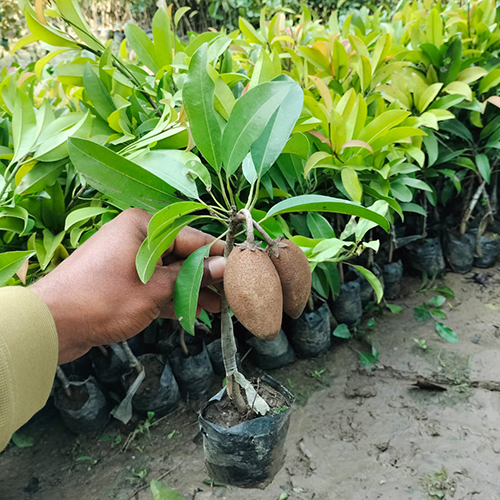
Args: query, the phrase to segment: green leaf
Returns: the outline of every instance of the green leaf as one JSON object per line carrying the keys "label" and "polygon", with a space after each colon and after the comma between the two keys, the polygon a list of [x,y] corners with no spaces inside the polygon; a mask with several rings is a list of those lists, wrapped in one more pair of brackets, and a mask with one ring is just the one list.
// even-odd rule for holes
{"label": "green leaf", "polygon": [[214,107],[215,85],[207,72],[208,56],[208,44],[203,44],[192,56],[187,77],[183,87],[183,103],[189,120],[191,133],[198,148],[208,163],[219,172],[221,168],[222,141],[222,130]]}
{"label": "green leaf", "polygon": [[255,168],[258,176],[261,177],[266,173],[276,160],[285,146],[289,138],[294,126],[300,115],[303,103],[303,92],[300,86],[296,83],[290,90],[270,120],[259,138],[252,144],[250,149]]}
{"label": "green leaf", "polygon": [[362,199],[362,187],[359,181],[357,172],[352,168],[346,167],[341,170],[341,175],[342,183],[348,194],[354,202],[360,203]]}
{"label": "green leaf", "polygon": [[139,250],[136,259],[136,267],[140,278],[143,283],[147,283],[154,273],[156,267],[163,254],[172,244],[180,231],[186,226],[200,217],[197,216],[185,216],[177,218],[166,230],[157,232],[151,237],[148,236],[144,241]]}
{"label": "green leaf", "polygon": [[153,500],[187,500],[176,491],[167,487],[165,484],[155,480],[150,482],[150,487],[153,498]]}
{"label": "green leaf", "polygon": [[54,184],[57,180],[63,170],[65,162],[57,161],[58,162],[42,163],[36,164],[23,178],[15,190],[15,194],[28,194],[37,193]]}
{"label": "green leaf", "polygon": [[65,231],[69,230],[72,226],[83,221],[86,221],[92,218],[102,214],[111,211],[105,207],[83,207],[85,208],[80,208],[73,211],[67,216],[65,224]]}
{"label": "green leaf", "polygon": [[26,260],[36,253],[33,251],[14,251],[10,252],[0,253],[0,286],[2,286],[19,270]]}
{"label": "green leaf", "polygon": [[476,164],[479,172],[484,181],[489,184],[490,182],[491,174],[491,170],[490,163],[488,157],[484,154],[480,154],[476,155]]}
{"label": "green leaf", "polygon": [[198,319],[210,328],[212,328],[212,323],[208,314],[205,310],[202,310],[198,318]]}
{"label": "green leaf", "polygon": [[335,233],[331,225],[327,219],[320,214],[315,212],[309,212],[307,215],[307,225],[311,234],[312,238],[335,238]]}
{"label": "green leaf", "polygon": [[373,141],[385,134],[391,129],[403,122],[410,114],[409,112],[401,110],[389,110],[382,113],[364,127],[358,137],[353,138],[369,143],[371,145]]}
{"label": "green leaf", "polygon": [[[228,174],[233,174],[241,164],[254,143],[266,132],[265,137],[271,132],[277,130],[273,124],[267,131],[266,128],[278,109],[291,93],[296,94],[297,83],[288,77],[282,75],[278,79],[258,85],[243,95],[234,106],[222,136],[222,154],[223,164]],[[264,154],[269,141],[262,141],[265,143],[257,146],[259,154],[255,157],[265,165],[266,161]],[[284,147],[290,132],[287,130],[285,139],[279,152]],[[270,151],[269,158],[275,156],[274,148]],[[293,113],[288,116],[289,121],[294,117]]]}
{"label": "green leaf", "polygon": [[437,322],[435,326],[437,332],[439,336],[448,342],[453,343],[457,343],[459,340],[457,335],[455,331],[443,324],[444,323]]}
{"label": "green leaf", "polygon": [[191,214],[193,212],[206,209],[207,208],[204,204],[196,202],[185,201],[171,204],[155,214],[151,219],[148,226],[148,236],[151,238],[155,237],[158,233],[166,230],[174,221],[180,217]]}
{"label": "green leaf", "polygon": [[430,312],[434,320],[435,319],[441,319],[443,320],[447,318],[447,316],[445,312],[441,309],[431,309]]}
{"label": "green leaf", "polygon": [[266,218],[272,217],[280,214],[294,212],[327,212],[340,213],[364,218],[372,221],[381,226],[384,230],[389,231],[389,223],[386,218],[375,212],[356,203],[349,201],[321,195],[302,195],[284,200],[278,203],[271,208],[267,214]]}
{"label": "green leaf", "polygon": [[446,302],[446,298],[442,295],[438,295],[433,297],[427,301],[427,305],[428,305],[435,308],[439,308],[443,306]]}
{"label": "green leaf", "polygon": [[204,261],[206,257],[208,257],[211,245],[206,245],[191,253],[184,262],[180,270],[176,280],[174,294],[174,302],[175,314],[183,328],[193,336],[195,333],[195,324],[198,301],[201,283],[203,277]]}
{"label": "green leaf", "polygon": [[127,42],[137,55],[142,63],[150,69],[153,73],[157,73],[160,65],[157,61],[155,48],[153,43],[142,29],[136,25],[130,23],[125,26],[125,33]]}
{"label": "green leaf", "polygon": [[455,295],[454,291],[451,288],[444,286],[443,287],[439,287],[435,289],[435,293],[436,292],[442,295],[448,299],[453,300],[455,299]]}
{"label": "green leaf", "polygon": [[378,356],[373,355],[375,354],[358,352],[359,359],[362,365],[367,367],[371,366],[379,362]]}
{"label": "green leaf", "polygon": [[172,63],[172,50],[174,46],[174,36],[172,32],[169,18],[165,8],[159,8],[154,15],[152,27],[156,57],[157,62],[162,66],[169,65]]}
{"label": "green leaf", "polygon": [[34,444],[34,438],[31,437],[20,433],[19,432],[15,432],[12,436],[12,441],[16,447],[21,448],[25,448],[32,447]]}
{"label": "green leaf", "polygon": [[430,43],[439,48],[440,48],[443,42],[443,22],[439,12],[435,7],[427,17],[426,35],[429,42]]}
{"label": "green leaf", "polygon": [[11,163],[13,163],[21,159],[31,151],[35,144],[37,127],[36,124],[36,118],[32,103],[29,98],[21,89],[17,88],[12,123],[12,130],[14,150],[14,156]]}
{"label": "green leaf", "polygon": [[83,77],[85,89],[94,108],[101,118],[106,121],[111,114],[116,111],[116,107],[107,89],[99,77],[94,72],[90,64],[87,64],[85,68]]}
{"label": "green leaf", "polygon": [[173,194],[172,189],[166,182],[132,162],[115,153],[111,150],[89,140],[69,138],[69,151],[72,162],[76,169],[91,186],[113,199],[133,207],[138,207],[150,211],[157,210],[178,200]]}
{"label": "green leaf", "polygon": [[422,322],[426,321],[431,318],[431,315],[428,309],[425,305],[423,305],[414,308],[414,313],[415,317],[417,320]]}
{"label": "green leaf", "polygon": [[492,88],[498,86],[500,83],[500,69],[495,69],[490,71],[487,75],[483,77],[479,85],[479,89],[478,90],[480,94],[488,92]]}
{"label": "green leaf", "polygon": [[403,307],[399,306],[400,305],[390,304],[387,303],[385,304],[388,310],[393,314],[398,314],[402,312],[403,311]]}
{"label": "green leaf", "polygon": [[423,142],[428,156],[427,166],[431,167],[435,163],[438,158],[439,151],[438,148],[438,143],[436,138],[434,134],[429,128],[424,131],[428,134],[422,137]]}
{"label": "green leaf", "polygon": [[186,152],[171,150],[154,150],[146,153],[135,160],[141,167],[155,175],[186,196],[190,198],[198,198],[198,192],[196,184],[193,180],[188,177],[186,168],[184,164],[180,159],[182,154]]}
{"label": "green leaf", "polygon": [[381,301],[383,297],[383,288],[381,283],[377,277],[369,270],[362,266],[350,264],[348,261],[348,263],[350,266],[355,268],[358,272],[362,274],[365,279],[367,280],[374,290],[377,297],[377,302]]}
{"label": "green leaf", "polygon": [[335,337],[347,339],[351,338],[352,336],[347,325],[345,324],[339,324],[332,333]]}

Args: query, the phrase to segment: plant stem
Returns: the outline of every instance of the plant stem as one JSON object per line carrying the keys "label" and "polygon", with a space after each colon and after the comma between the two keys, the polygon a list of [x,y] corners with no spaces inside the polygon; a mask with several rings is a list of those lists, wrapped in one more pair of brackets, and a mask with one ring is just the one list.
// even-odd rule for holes
{"label": "plant stem", "polygon": [[185,356],[188,357],[189,355],[189,351],[185,342],[184,333],[184,331],[181,327],[179,340],[181,348]]}
{"label": "plant stem", "polygon": [[[222,291],[221,318],[221,343],[223,359],[226,375],[226,387],[228,396],[235,404],[240,414],[247,412],[248,408],[241,393],[240,387],[236,381],[234,376],[238,371],[236,360],[237,349],[233,329],[233,324],[229,312],[229,308],[226,296],[224,291]],[[235,241],[235,234],[238,227],[242,221],[238,214],[234,214],[232,218],[226,240],[226,246],[224,256],[227,258],[233,249]]]}
{"label": "plant stem", "polygon": [[255,243],[253,225],[253,220],[251,215],[249,211],[245,209],[241,209],[239,213],[240,214],[245,218],[246,224],[246,232],[247,236],[246,240],[248,244],[252,245]]}
{"label": "plant stem", "polygon": [[139,361],[135,356],[130,348],[130,347],[126,341],[123,341],[121,344],[124,351],[129,361],[129,364],[131,368],[135,368],[138,373],[140,373],[143,369],[142,365]]}
{"label": "plant stem", "polygon": [[485,186],[484,180],[477,189],[465,213],[461,222],[460,231],[461,236],[466,233],[467,227],[467,223],[483,191]]}
{"label": "plant stem", "polygon": [[255,228],[261,235],[268,245],[273,246],[276,244],[276,240],[272,239],[269,235],[262,227],[259,223],[254,220],[253,225]]}
{"label": "plant stem", "polygon": [[64,372],[60,366],[58,366],[56,372],[59,379],[68,398],[72,398],[72,394],[70,388],[70,383]]}
{"label": "plant stem", "polygon": [[1,201],[10,184],[21,167],[24,163],[26,159],[26,157],[25,157],[20,161],[19,161],[8,177],[5,181],[5,184],[0,192],[0,199]]}

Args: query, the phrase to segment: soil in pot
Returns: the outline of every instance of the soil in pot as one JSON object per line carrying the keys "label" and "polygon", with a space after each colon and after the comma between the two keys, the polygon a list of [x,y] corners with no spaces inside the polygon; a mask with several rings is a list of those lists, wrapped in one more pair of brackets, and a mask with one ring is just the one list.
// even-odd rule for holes
{"label": "soil in pot", "polygon": [[247,343],[253,348],[253,359],[258,367],[265,370],[277,369],[293,363],[295,360],[295,353],[282,329],[275,340],[271,341],[265,341],[253,336],[247,339]]}
{"label": "soil in pot", "polygon": [[476,252],[473,263],[475,267],[484,268],[489,268],[494,266],[498,259],[500,252],[500,237],[497,233],[487,232],[482,235],[479,243],[481,255],[479,255],[476,248]]}
{"label": "soil in pot", "polygon": [[474,235],[470,233],[466,233],[462,235],[447,230],[445,244],[445,254],[450,266],[454,272],[464,274],[468,273],[472,269],[473,265],[475,250],[476,239]]}
{"label": "soil in pot", "polygon": [[199,420],[203,436],[205,463],[210,476],[217,482],[243,488],[264,488],[270,484],[283,465],[286,453],[285,442],[289,425],[293,396],[287,389],[270,377],[266,375],[254,383],[255,387],[271,408],[270,412],[265,416],[258,416],[251,412],[242,416],[237,411],[234,405],[228,398],[224,389],[209,401],[201,413]]}
{"label": "soil in pot", "polygon": [[195,343],[187,346],[189,353],[187,357],[180,347],[173,350],[169,357],[169,361],[173,372],[179,386],[182,396],[190,400],[198,400],[206,397],[212,385],[214,373],[206,347],[204,343]]}
{"label": "soil in pot", "polygon": [[[155,354],[145,354],[138,358],[146,373],[145,378],[132,399],[132,406],[138,413],[145,414],[149,412],[154,412],[157,418],[163,417],[177,408],[180,398],[180,391],[171,369],[164,356]],[[127,388],[132,384],[136,377],[136,372],[134,371],[125,377],[125,384]]]}
{"label": "soil in pot", "polygon": [[291,321],[291,339],[293,347],[298,356],[302,358],[314,358],[327,351],[331,344],[331,338],[330,311],[327,303],[323,303],[319,308],[313,311],[308,311],[307,308],[297,320]]}
{"label": "soil in pot", "polygon": [[363,312],[361,297],[361,289],[359,281],[351,281],[341,285],[339,296],[334,302],[333,313],[339,324],[353,325],[361,319]]}
{"label": "soil in pot", "polygon": [[61,386],[57,387],[54,392],[54,402],[60,413],[64,423],[68,429],[77,434],[83,434],[101,431],[106,425],[109,419],[110,411],[110,406],[104,394],[93,377],[89,377],[87,380],[80,382],[70,382],[68,390],[72,393],[70,398]]}
{"label": "soil in pot", "polygon": [[382,274],[384,286],[384,294],[385,298],[389,300],[393,300],[399,298],[401,291],[401,287],[403,275],[403,266],[401,260],[396,262],[390,263],[383,266]]}
{"label": "soil in pot", "polygon": [[416,270],[423,274],[425,273],[429,278],[436,277],[440,277],[445,274],[446,268],[441,243],[438,237],[435,237],[427,240],[421,244],[417,245],[410,249],[409,253],[411,266]]}
{"label": "soil in pot", "polygon": [[[225,375],[225,370],[222,353],[221,339],[216,339],[206,345],[206,348],[214,371],[216,375],[224,377]],[[238,368],[241,372],[241,358],[238,352],[236,355],[236,360]]]}

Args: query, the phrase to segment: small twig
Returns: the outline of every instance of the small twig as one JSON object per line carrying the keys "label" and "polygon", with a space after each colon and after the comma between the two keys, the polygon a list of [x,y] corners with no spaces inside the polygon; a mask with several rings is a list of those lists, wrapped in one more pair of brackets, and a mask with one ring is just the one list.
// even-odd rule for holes
{"label": "small twig", "polygon": [[246,240],[249,245],[253,245],[255,241],[254,236],[253,224],[253,220],[250,212],[246,209],[239,210],[239,214],[245,218],[246,226],[246,232],[247,236]]}
{"label": "small twig", "polygon": [[484,180],[477,189],[472,198],[468,208],[465,213],[462,219],[460,229],[460,234],[462,235],[466,233],[467,227],[467,223],[470,218],[475,207],[483,191],[485,186]]}
{"label": "small twig", "polygon": [[341,262],[339,262],[338,267],[339,275],[340,279],[340,283],[343,284],[345,283],[345,279],[344,272],[343,263]]}
{"label": "small twig", "polygon": [[139,361],[135,356],[130,348],[130,347],[126,341],[123,341],[121,344],[124,351],[129,361],[129,364],[131,368],[135,368],[138,373],[142,372],[143,368],[142,364]]}
{"label": "small twig", "polygon": [[105,347],[101,345],[99,346],[97,346],[97,347],[102,354],[106,357],[109,357],[109,353]]}
{"label": "small twig", "polygon": [[273,246],[276,244],[276,240],[273,240],[269,235],[262,227],[259,223],[254,220],[253,225],[257,231],[258,231],[269,246]]}

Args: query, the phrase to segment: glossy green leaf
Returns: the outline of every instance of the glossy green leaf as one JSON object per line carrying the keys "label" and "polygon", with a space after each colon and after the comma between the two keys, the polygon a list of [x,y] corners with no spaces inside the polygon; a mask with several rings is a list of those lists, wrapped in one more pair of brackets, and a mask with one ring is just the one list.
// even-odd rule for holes
{"label": "glossy green leaf", "polygon": [[151,239],[159,233],[165,231],[176,219],[190,214],[196,211],[204,210],[208,207],[201,203],[188,201],[174,203],[157,212],[151,219],[148,226],[148,235]]}
{"label": "glossy green leaf", "polygon": [[160,66],[157,61],[156,51],[153,43],[142,29],[137,25],[129,23],[125,27],[125,33],[127,42],[137,55],[140,61],[151,70],[155,75],[158,71]]}
{"label": "glossy green leaf", "polygon": [[341,175],[342,183],[347,192],[353,201],[360,203],[362,199],[362,187],[359,181],[357,171],[351,168],[347,167],[341,170]]}
{"label": "glossy green leaf", "polygon": [[458,336],[454,330],[439,322],[437,322],[435,326],[437,332],[439,336],[448,342],[453,343],[458,343],[459,339]]}
{"label": "glossy green leaf", "polygon": [[178,234],[184,227],[200,218],[196,216],[184,216],[178,218],[163,231],[155,233],[151,238],[148,236],[141,245],[136,258],[136,266],[139,277],[143,283],[147,283],[154,273],[155,269],[164,253],[173,243]]}
{"label": "glossy green leaf", "polygon": [[110,211],[107,207],[85,207],[84,208],[80,208],[73,211],[66,217],[65,226],[65,231],[67,231],[73,226],[78,223],[88,220],[92,218]]}
{"label": "glossy green leaf", "polygon": [[156,60],[161,66],[170,65],[173,59],[174,35],[172,32],[170,21],[167,13],[164,8],[160,7],[156,12],[153,18],[152,28],[153,32],[154,44],[156,56]]}
{"label": "glossy green leaf", "polygon": [[2,286],[19,270],[26,260],[36,253],[33,251],[14,251],[10,252],[0,253],[0,286]]}
{"label": "glossy green leaf", "polygon": [[37,127],[35,114],[31,100],[19,87],[16,92],[16,96],[12,121],[12,129],[14,149],[14,156],[11,162],[15,162],[21,159],[31,151],[35,144]]}
{"label": "glossy green leaf", "polygon": [[320,214],[315,212],[307,212],[307,224],[310,232],[313,238],[335,238],[335,233],[329,221],[324,217]]}
{"label": "glossy green leaf", "polygon": [[267,214],[266,218],[285,213],[309,211],[316,212],[332,212],[355,216],[371,220],[383,228],[384,230],[389,231],[389,224],[386,218],[373,211],[353,202],[349,201],[321,195],[303,195],[283,200],[272,207]]}
{"label": "glossy green leaf", "polygon": [[487,93],[490,89],[500,85],[500,69],[494,69],[483,77],[479,85],[479,93]]}
{"label": "glossy green leaf", "polygon": [[[278,130],[266,129],[270,121],[275,117],[275,113],[291,93],[296,94],[298,85],[288,77],[283,76],[278,79],[258,85],[246,93],[236,102],[223,133],[222,140],[222,154],[223,164],[228,174],[233,174],[241,164],[252,146],[266,131],[265,138],[271,131],[277,134]],[[257,155],[252,152],[252,157],[265,163],[265,157],[266,149],[271,146],[269,140],[265,140],[258,148]],[[270,151],[269,158],[278,156],[285,144],[291,131],[285,128],[286,136],[277,155],[274,148]],[[295,111],[288,116],[288,120],[292,120],[295,115]]]}
{"label": "glossy green leaf", "polygon": [[58,162],[41,163],[37,163],[23,178],[15,190],[15,194],[28,194],[37,193],[54,184],[57,180],[64,168],[64,161],[56,161]]}
{"label": "glossy green leaf", "polygon": [[172,194],[173,189],[163,180],[132,162],[115,153],[107,148],[88,140],[71,138],[69,142],[69,151],[72,162],[76,169],[91,186],[108,196],[132,207],[138,207],[150,211],[157,210],[178,200]]}
{"label": "glossy green leaf", "polygon": [[491,172],[491,168],[490,163],[488,157],[484,154],[477,154],[475,160],[476,158],[476,163],[479,173],[486,183],[490,184]]}
{"label": "glossy green leaf", "polygon": [[350,266],[353,267],[367,280],[374,290],[377,298],[377,304],[381,301],[383,297],[383,288],[381,283],[374,273],[369,270],[363,266],[355,265],[349,263]]}
{"label": "glossy green leaf", "polygon": [[285,146],[289,138],[293,128],[301,113],[303,102],[303,92],[299,85],[297,84],[292,86],[280,105],[271,118],[264,129],[261,136],[251,145],[250,151],[258,177],[262,176],[266,173],[276,160]]}
{"label": "glossy green leaf", "polygon": [[190,62],[188,75],[183,87],[183,103],[189,120],[191,133],[198,148],[208,163],[218,171],[221,169],[222,141],[222,131],[214,106],[215,85],[207,71],[208,58],[207,54],[208,45],[204,43],[193,55]]}
{"label": "glossy green leaf", "polygon": [[184,262],[180,270],[176,280],[174,294],[174,303],[175,313],[181,325],[186,331],[192,335],[195,333],[195,323],[198,304],[198,300],[204,267],[204,260],[208,257],[211,245],[206,245],[192,252]]}
{"label": "glossy green leaf", "polygon": [[87,64],[84,71],[83,80],[85,89],[94,108],[101,118],[106,121],[109,116],[117,109],[112,98],[107,89],[101,80],[100,77],[95,74],[90,64]]}
{"label": "glossy green leaf", "polygon": [[352,336],[347,325],[345,324],[339,324],[332,333],[332,335],[339,338],[348,339],[352,337]]}

